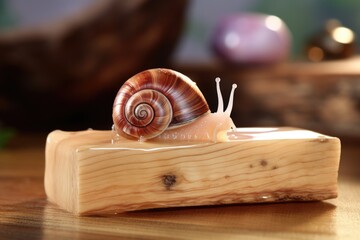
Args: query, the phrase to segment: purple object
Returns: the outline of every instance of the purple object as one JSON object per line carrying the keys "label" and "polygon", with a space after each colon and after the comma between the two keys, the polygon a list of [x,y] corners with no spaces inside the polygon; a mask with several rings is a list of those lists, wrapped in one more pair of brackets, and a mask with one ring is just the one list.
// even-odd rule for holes
{"label": "purple object", "polygon": [[231,63],[240,63],[244,64],[251,63],[257,63],[262,64],[279,62],[287,59],[290,51],[291,41],[291,35],[285,23],[280,18],[271,15],[257,14],[248,14],[237,14],[228,16],[221,20],[216,28],[213,36],[212,37],[212,48],[219,57]]}

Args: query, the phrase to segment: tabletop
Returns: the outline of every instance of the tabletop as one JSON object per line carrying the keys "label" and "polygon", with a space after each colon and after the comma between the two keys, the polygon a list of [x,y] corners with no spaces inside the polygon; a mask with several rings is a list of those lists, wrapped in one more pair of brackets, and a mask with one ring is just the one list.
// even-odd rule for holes
{"label": "tabletop", "polygon": [[45,159],[44,158],[45,136],[38,136],[33,140],[30,136],[26,141],[20,142],[0,151],[0,239],[148,239],[232,239],[244,237],[248,239],[358,239],[360,235],[360,150],[358,141],[350,140],[342,140],[342,152],[339,179],[339,195],[337,199],[314,202],[275,203],[265,204],[245,204],[164,209],[138,211],[112,215],[104,215],[81,217],[77,217],[60,209],[47,201],[43,185]]}

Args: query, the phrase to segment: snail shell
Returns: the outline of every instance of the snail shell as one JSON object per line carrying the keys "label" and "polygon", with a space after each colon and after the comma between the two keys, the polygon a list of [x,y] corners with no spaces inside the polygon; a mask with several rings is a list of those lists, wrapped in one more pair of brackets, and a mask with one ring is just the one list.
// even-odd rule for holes
{"label": "snail shell", "polygon": [[185,125],[191,122],[209,111],[209,107],[202,93],[193,81],[186,76],[173,70],[160,68],[143,71],[135,75],[125,82],[118,92],[113,105],[113,119],[115,128],[118,134],[127,137],[145,140],[153,138],[159,135],[168,129]]}

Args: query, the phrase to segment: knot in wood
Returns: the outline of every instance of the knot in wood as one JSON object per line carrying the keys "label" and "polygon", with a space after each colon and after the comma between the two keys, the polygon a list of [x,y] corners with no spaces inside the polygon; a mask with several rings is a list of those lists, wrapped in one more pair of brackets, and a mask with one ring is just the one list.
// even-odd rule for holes
{"label": "knot in wood", "polygon": [[163,183],[168,190],[176,183],[176,176],[172,174],[166,174],[168,175],[164,175],[162,179],[163,181]]}

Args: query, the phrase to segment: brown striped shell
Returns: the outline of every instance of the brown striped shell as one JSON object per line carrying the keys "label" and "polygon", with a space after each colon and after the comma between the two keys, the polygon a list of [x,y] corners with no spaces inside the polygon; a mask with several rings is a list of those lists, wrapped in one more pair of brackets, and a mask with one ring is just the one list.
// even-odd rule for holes
{"label": "brown striped shell", "polygon": [[209,111],[209,107],[203,95],[194,82],[184,75],[173,70],[160,68],[143,71],[135,75],[125,82],[118,92],[113,105],[113,119],[115,128],[118,134],[127,137],[145,140],[153,138],[159,135],[168,129],[184,125],[194,120]]}

